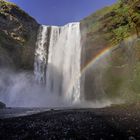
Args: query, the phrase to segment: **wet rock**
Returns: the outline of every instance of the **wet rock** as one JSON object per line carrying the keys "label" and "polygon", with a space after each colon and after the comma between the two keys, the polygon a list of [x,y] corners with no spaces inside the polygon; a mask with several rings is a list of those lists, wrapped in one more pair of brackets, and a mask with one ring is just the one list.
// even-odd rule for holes
{"label": "wet rock", "polygon": [[0,102],[0,109],[6,108],[6,105],[4,103]]}
{"label": "wet rock", "polygon": [[131,137],[130,135],[129,140],[137,140],[132,136]]}

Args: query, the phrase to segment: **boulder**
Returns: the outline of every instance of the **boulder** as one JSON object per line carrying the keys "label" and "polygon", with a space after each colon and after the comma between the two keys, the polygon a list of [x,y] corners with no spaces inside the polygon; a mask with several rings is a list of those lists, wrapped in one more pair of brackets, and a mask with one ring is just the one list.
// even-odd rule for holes
{"label": "boulder", "polygon": [[0,109],[6,108],[6,105],[2,102],[0,102]]}

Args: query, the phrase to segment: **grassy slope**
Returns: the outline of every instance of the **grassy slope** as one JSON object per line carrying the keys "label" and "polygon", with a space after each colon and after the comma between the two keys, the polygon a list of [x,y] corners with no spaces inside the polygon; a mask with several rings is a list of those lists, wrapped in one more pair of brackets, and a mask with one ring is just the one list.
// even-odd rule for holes
{"label": "grassy slope", "polygon": [[[100,94],[103,94],[105,98],[117,98],[117,97],[130,100],[132,101],[135,100],[140,100],[140,45],[140,41],[137,39],[132,39],[131,41],[127,41],[124,43],[119,43],[118,48],[111,52],[109,62],[108,61],[109,65],[103,72],[99,72],[99,71],[92,68],[87,71],[89,72],[86,72],[85,85],[85,95],[87,99],[100,99]],[[83,46],[84,47],[82,55],[85,54],[83,60],[82,66],[86,65],[86,64],[92,60],[94,56],[107,47],[111,47],[116,45],[113,42],[114,35],[112,31],[112,30],[121,26],[123,27],[123,25],[128,23],[116,23],[116,25],[112,25],[112,21],[116,20],[116,16],[115,9],[118,8],[118,4],[115,4],[109,7],[106,7],[100,10],[86,18],[81,21],[82,36]],[[129,31],[129,36],[132,36],[135,32],[136,31],[133,30]],[[99,86],[98,88],[100,88],[100,84],[102,84],[103,90],[101,91],[102,90],[97,89],[95,85]],[[97,75],[102,75],[100,80],[96,80]],[[136,10],[140,13],[140,8],[136,6]],[[105,92],[103,93],[100,92]]]}

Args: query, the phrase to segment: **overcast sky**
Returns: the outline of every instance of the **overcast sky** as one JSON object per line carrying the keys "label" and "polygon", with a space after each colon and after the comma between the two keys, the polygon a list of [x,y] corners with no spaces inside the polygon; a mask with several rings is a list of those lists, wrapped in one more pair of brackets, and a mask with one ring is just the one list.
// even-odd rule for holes
{"label": "overcast sky", "polygon": [[118,0],[8,0],[15,3],[19,6],[29,14],[37,20],[40,24],[51,25],[63,25],[70,22],[78,21],[89,15],[97,10],[110,5],[116,2]]}

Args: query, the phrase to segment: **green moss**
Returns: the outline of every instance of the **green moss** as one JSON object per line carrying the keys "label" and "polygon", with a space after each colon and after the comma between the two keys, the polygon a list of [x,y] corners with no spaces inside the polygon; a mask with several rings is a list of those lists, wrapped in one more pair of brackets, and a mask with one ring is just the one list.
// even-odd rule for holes
{"label": "green moss", "polygon": [[[103,45],[105,44],[108,45],[115,45],[119,43],[129,36],[130,36],[135,33],[136,34],[135,28],[130,28],[131,25],[130,24],[129,16],[127,16],[127,13],[122,6],[121,7],[119,3],[117,3],[111,6],[107,7],[106,7],[100,10],[89,16],[81,21],[81,28],[85,29],[83,30],[84,34],[87,34],[87,42],[89,42],[95,38],[98,40],[100,46],[100,42],[104,40]],[[137,15],[137,17],[140,17],[140,12],[137,8],[133,7],[134,15],[134,16]],[[126,12],[126,16],[122,15]],[[139,26],[138,28],[140,28],[140,23]],[[140,2],[138,3],[139,5],[140,3]],[[98,42],[95,40],[94,40],[94,41]],[[98,45],[97,43],[96,45]],[[86,30],[86,33],[85,32]]]}
{"label": "green moss", "polygon": [[8,2],[4,0],[0,0],[0,12],[4,11],[8,11],[12,8],[17,7],[16,5],[10,2]]}

